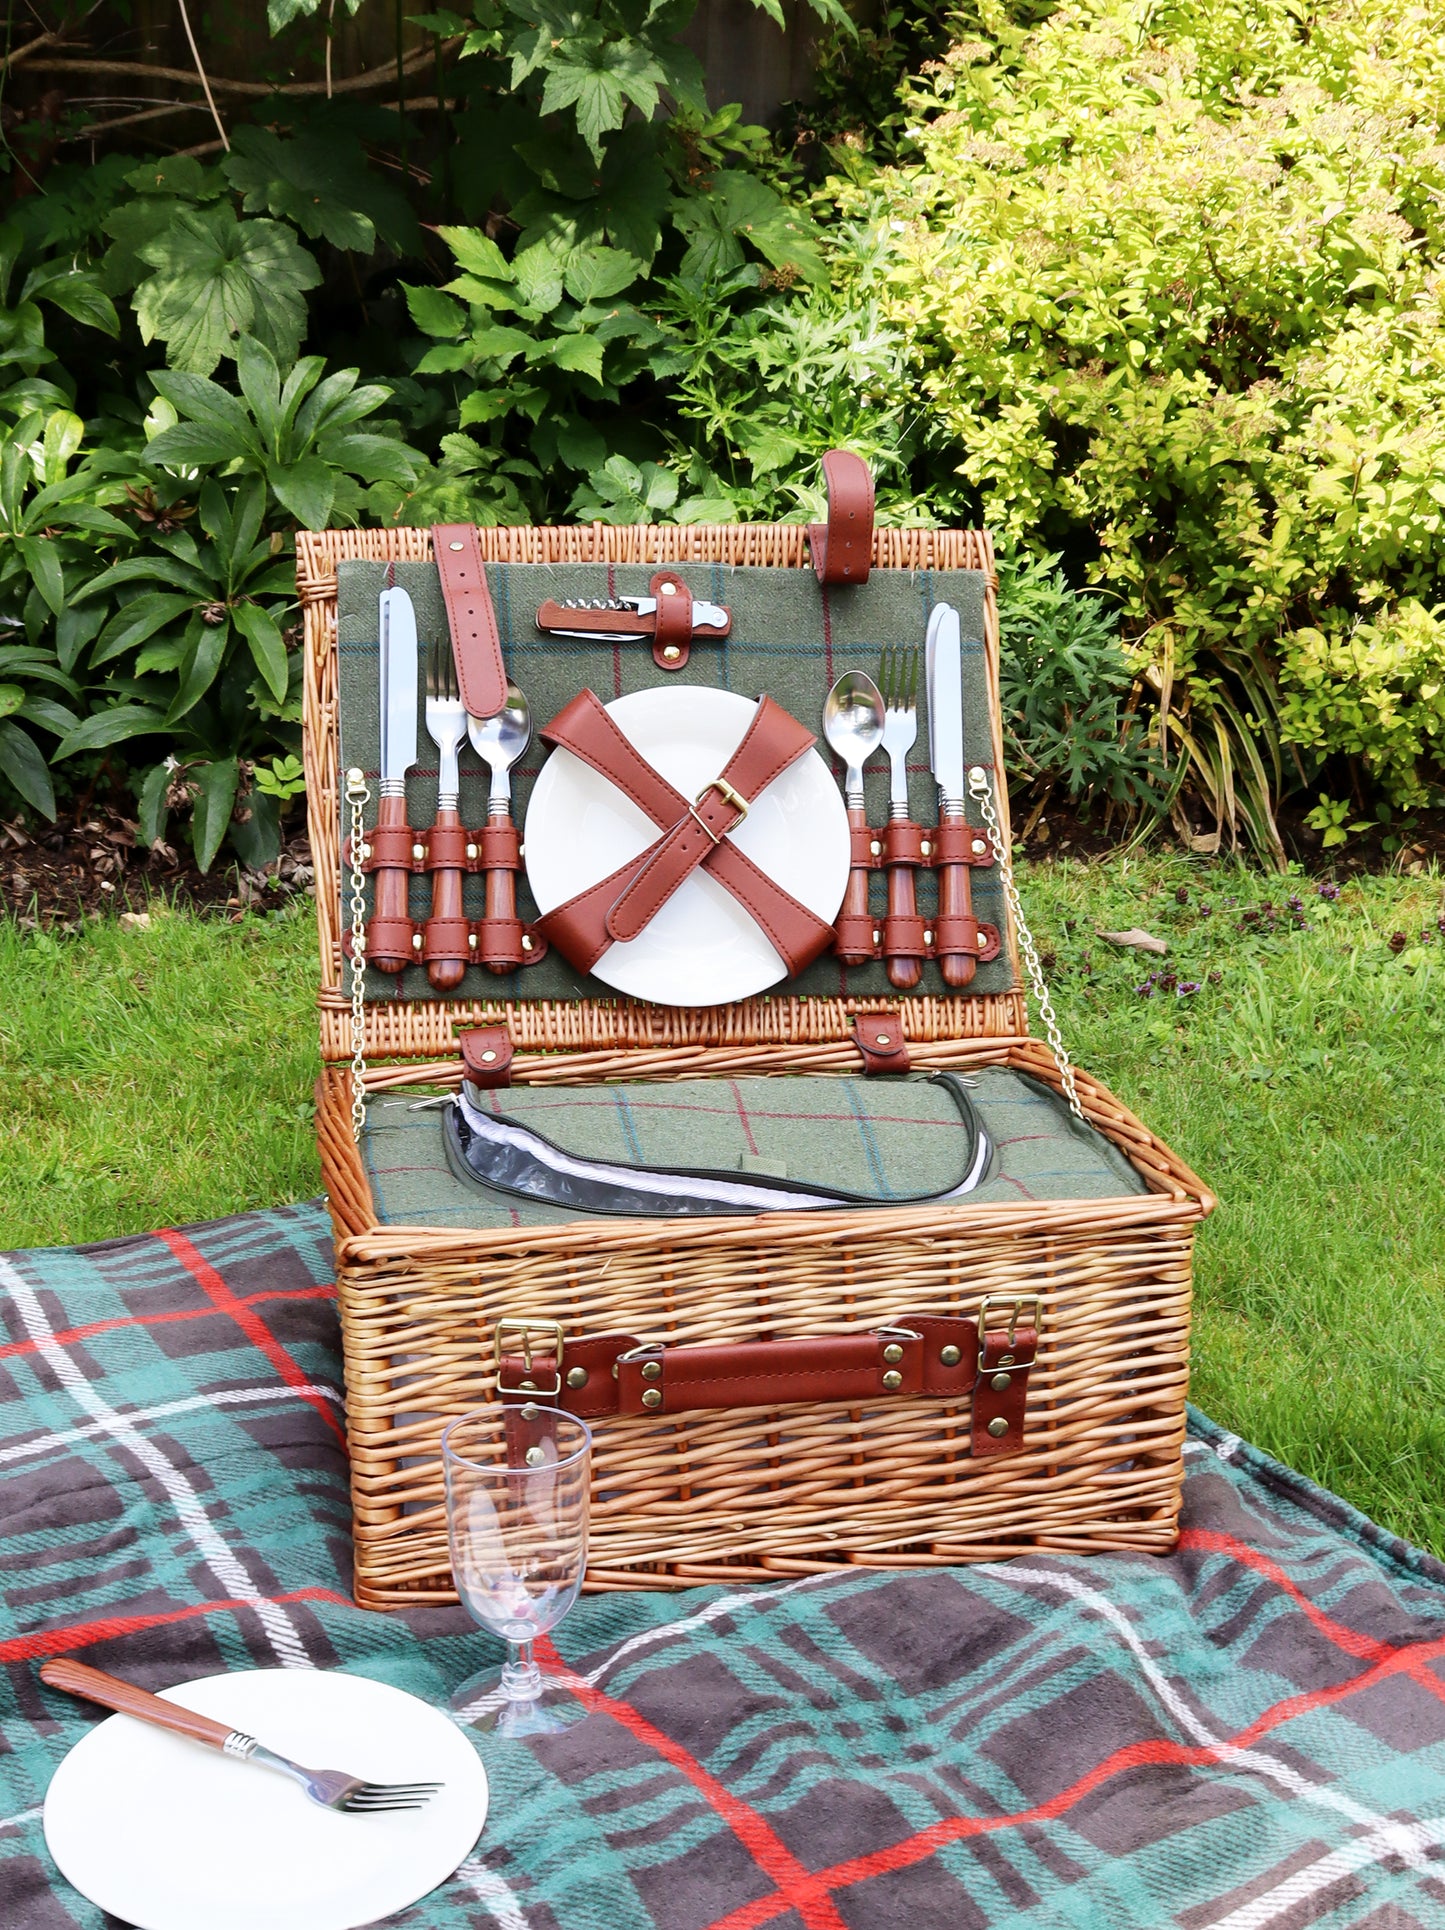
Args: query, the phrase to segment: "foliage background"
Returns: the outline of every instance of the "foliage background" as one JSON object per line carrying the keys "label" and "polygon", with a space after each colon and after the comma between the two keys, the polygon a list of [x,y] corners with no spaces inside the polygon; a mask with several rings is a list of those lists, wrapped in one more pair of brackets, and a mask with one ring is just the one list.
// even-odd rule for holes
{"label": "foliage background", "polygon": [[160,0],[63,0],[8,13],[0,101],[8,205],[0,242],[0,798],[42,817],[103,791],[126,798],[146,842],[187,829],[203,866],[222,850],[264,867],[298,788],[298,635],[288,576],[293,529],[333,521],[773,520],[818,513],[820,453],[844,442],[873,461],[891,518],[988,522],[1005,540],[1007,691],[1015,779],[1037,809],[1058,795],[1134,826],[1169,813],[1197,851],[1245,840],[1279,861],[1281,801],[1301,797],[1326,843],[1440,800],[1445,662],[1440,603],[1445,401],[1445,38],[1433,12],[1358,0],[966,0],[965,10],[812,1],[814,86],[764,130],[715,98],[685,41],[695,0],[476,0],[422,14],[388,0],[271,0],[267,16]]}

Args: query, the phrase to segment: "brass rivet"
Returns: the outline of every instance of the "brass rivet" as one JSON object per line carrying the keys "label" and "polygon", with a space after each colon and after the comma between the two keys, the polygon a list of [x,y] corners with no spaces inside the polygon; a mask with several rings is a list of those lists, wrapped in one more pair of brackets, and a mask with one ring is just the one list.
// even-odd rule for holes
{"label": "brass rivet", "polygon": [[535,1381],[528,1379],[524,1379],[519,1384],[520,1390],[528,1392],[538,1392]]}
{"label": "brass rivet", "polygon": [[643,1391],[642,1398],[642,1403],[645,1408],[655,1409],[661,1404],[663,1397],[661,1390],[651,1386]]}
{"label": "brass rivet", "polygon": [[870,854],[874,856],[880,855],[882,847],[880,841],[874,840],[870,842]]}
{"label": "brass rivet", "polygon": [[479,854],[479,848],[476,844],[472,843],[466,846],[466,855],[469,860],[473,860],[477,858]]}
{"label": "brass rivet", "polygon": [[418,950],[422,949],[423,941],[422,933],[413,933],[412,943],[413,949]]}
{"label": "brass rivet", "polygon": [[369,844],[363,843],[360,848],[360,855],[363,861],[370,858],[371,853],[371,848]]}
{"label": "brass rivet", "polygon": [[532,940],[529,935],[523,934],[521,941],[522,949],[527,952],[533,951],[533,946]]}
{"label": "brass rivet", "polygon": [[529,1422],[535,1420],[539,1411],[537,1405],[533,1403],[525,1403],[519,1411],[521,1419]]}
{"label": "brass rivet", "polygon": [[1008,1353],[1001,1356],[998,1364],[1003,1367],[1011,1366],[1015,1364],[1015,1357],[1012,1353]]}
{"label": "brass rivet", "polygon": [[933,944],[934,933],[930,930],[925,930],[924,937],[925,946]]}
{"label": "brass rivet", "polygon": [[673,582],[665,582],[660,586],[662,595],[669,596],[675,594],[677,587]]}
{"label": "brass rivet", "polygon": [[961,1358],[961,1351],[956,1345],[948,1344],[941,1349],[940,1357],[941,1363],[948,1367],[956,1366]]}
{"label": "brass rivet", "polygon": [[364,782],[364,771],[359,767],[350,767],[346,774],[348,784],[358,785]]}
{"label": "brass rivet", "polygon": [[496,1050],[488,1049],[481,1054],[481,1058],[484,1063],[493,1063],[497,1057]]}
{"label": "brass rivet", "polygon": [[534,1446],[527,1449],[524,1457],[526,1465],[533,1468],[542,1466],[546,1459],[544,1451],[540,1446]]}
{"label": "brass rivet", "polygon": [[876,1035],[876,1044],[879,1046],[886,1046],[892,1043],[890,1034],[880,1033]]}
{"label": "brass rivet", "polygon": [[414,843],[412,849],[412,854],[413,858],[418,860],[423,859],[426,855],[425,847],[419,843]]}
{"label": "brass rivet", "polygon": [[995,1438],[1000,1438],[1008,1432],[1008,1421],[1002,1417],[997,1417],[988,1424],[988,1433]]}
{"label": "brass rivet", "polygon": [[566,1382],[569,1387],[576,1389],[586,1385],[589,1377],[587,1370],[580,1366],[575,1366],[567,1372]]}
{"label": "brass rivet", "polygon": [[921,841],[920,847],[921,855],[927,857],[931,855],[932,847],[930,841]]}
{"label": "brass rivet", "polygon": [[643,1378],[650,1381],[655,1381],[661,1377],[661,1364],[654,1360],[649,1360],[642,1365],[641,1372]]}
{"label": "brass rivet", "polygon": [[872,936],[872,942],[875,946],[880,943],[881,935],[880,930],[874,929]]}
{"label": "brass rivet", "polygon": [[891,1369],[882,1375],[882,1384],[886,1390],[895,1391],[902,1386],[903,1376],[895,1369]]}
{"label": "brass rivet", "polygon": [[994,1392],[1003,1392],[1011,1386],[1012,1376],[1004,1371],[993,1375],[990,1385]]}
{"label": "brass rivet", "polygon": [[987,774],[983,766],[979,766],[971,767],[968,774],[971,780],[974,779],[986,782]]}
{"label": "brass rivet", "polygon": [[987,848],[986,842],[981,839],[973,839],[971,849],[975,855],[982,855],[986,852]]}
{"label": "brass rivet", "polygon": [[468,942],[469,948],[476,949],[478,941],[476,933],[469,933],[468,938]]}
{"label": "brass rivet", "polygon": [[886,1363],[895,1364],[903,1360],[903,1347],[897,1343],[889,1343],[883,1350],[883,1358]]}
{"label": "brass rivet", "polygon": [[663,648],[662,654],[665,660],[670,662],[678,660],[680,656],[680,650],[678,646],[674,645],[668,645]]}
{"label": "brass rivet", "polygon": [[449,549],[455,552],[463,550],[464,544],[459,541],[449,542]]}

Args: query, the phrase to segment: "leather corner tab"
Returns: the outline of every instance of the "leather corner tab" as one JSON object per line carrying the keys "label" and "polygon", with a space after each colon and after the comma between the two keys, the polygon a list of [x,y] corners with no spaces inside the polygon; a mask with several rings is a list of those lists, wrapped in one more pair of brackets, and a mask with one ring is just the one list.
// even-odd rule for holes
{"label": "leather corner tab", "polygon": [[827,525],[810,526],[808,535],[813,564],[820,582],[826,585],[865,583],[869,576],[872,559],[875,503],[873,480],[867,464],[850,450],[834,449],[823,455],[823,467],[828,503]]}
{"label": "leather corner tab", "polygon": [[853,1041],[863,1058],[865,1074],[904,1074],[910,1070],[910,1059],[899,1013],[896,1009],[856,1014],[852,1029]]}
{"label": "leather corner tab", "polygon": [[465,1029],[458,1033],[458,1041],[467,1077],[472,1084],[482,1089],[492,1089],[510,1085],[513,1048],[509,1032],[504,1026]]}
{"label": "leather corner tab", "polygon": [[499,714],[506,702],[507,682],[498,627],[488,584],[477,529],[472,525],[445,525],[432,527],[433,550],[451,635],[460,691],[469,715],[485,718]]}

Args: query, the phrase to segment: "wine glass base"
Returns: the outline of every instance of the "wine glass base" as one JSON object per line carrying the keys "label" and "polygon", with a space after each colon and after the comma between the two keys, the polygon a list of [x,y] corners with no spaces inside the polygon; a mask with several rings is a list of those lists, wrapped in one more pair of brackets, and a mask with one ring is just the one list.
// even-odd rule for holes
{"label": "wine glass base", "polygon": [[449,1699],[447,1706],[451,1719],[461,1727],[476,1734],[518,1738],[557,1733],[574,1725],[583,1718],[587,1711],[560,1685],[549,1685],[544,1675],[541,1694],[534,1698],[510,1697],[503,1689],[501,1668],[483,1671],[464,1682]]}

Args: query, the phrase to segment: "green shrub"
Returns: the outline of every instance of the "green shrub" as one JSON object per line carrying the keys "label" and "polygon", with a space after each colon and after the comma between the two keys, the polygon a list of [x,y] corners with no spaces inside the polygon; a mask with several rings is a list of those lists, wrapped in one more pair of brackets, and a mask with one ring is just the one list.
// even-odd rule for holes
{"label": "green shrub", "polygon": [[1119,0],[1079,0],[1024,28],[993,0],[978,0],[974,29],[917,81],[910,98],[920,161],[887,173],[862,196],[890,246],[888,316],[905,329],[959,471],[980,493],[988,521],[1015,542],[1093,547],[1093,576],[1113,590],[1156,695],[1160,743],[1185,758],[1222,819],[1243,816],[1258,843],[1278,846],[1271,812],[1286,770],[1278,744],[1298,746],[1303,775],[1335,753],[1360,759],[1391,801],[1418,803],[1439,770],[1443,660],[1430,603],[1445,557],[1445,25],[1434,12],[1371,0],[1329,0],[1304,14],[1294,0],[1188,0],[1143,10]]}

